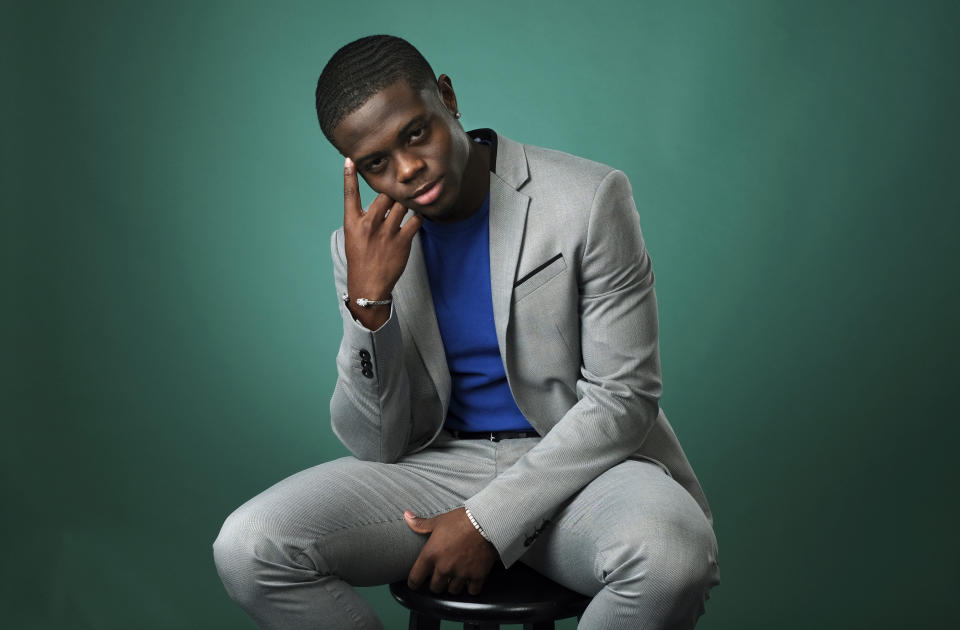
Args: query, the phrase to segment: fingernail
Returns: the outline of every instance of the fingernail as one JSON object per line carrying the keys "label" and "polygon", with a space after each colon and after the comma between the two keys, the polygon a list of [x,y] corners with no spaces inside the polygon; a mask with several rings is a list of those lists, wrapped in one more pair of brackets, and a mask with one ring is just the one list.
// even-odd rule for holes
{"label": "fingernail", "polygon": [[344,163],[345,168],[351,169],[353,167],[353,163],[351,159],[347,156],[345,159],[345,165]]}

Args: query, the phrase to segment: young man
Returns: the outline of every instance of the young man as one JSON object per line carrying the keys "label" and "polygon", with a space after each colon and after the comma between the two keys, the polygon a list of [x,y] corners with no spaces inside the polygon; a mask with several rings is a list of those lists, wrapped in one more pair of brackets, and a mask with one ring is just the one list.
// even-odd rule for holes
{"label": "young man", "polygon": [[[371,609],[352,587],[407,580],[411,586],[478,594],[494,562],[523,562],[558,582],[594,598],[580,621],[580,628],[693,628],[718,577],[717,549],[708,502],[659,404],[661,391],[654,278],[627,177],[609,166],[515,142],[487,129],[464,132],[450,77],[436,75],[417,50],[402,39],[375,35],[347,44],[330,59],[317,82],[317,111],[323,133],[344,156],[344,224],[331,241],[343,328],[331,414],[333,430],[353,455],[300,472],[251,499],[228,518],[214,546],[217,568],[229,593],[262,628],[381,628]],[[379,195],[364,212],[358,193],[358,173]]]}

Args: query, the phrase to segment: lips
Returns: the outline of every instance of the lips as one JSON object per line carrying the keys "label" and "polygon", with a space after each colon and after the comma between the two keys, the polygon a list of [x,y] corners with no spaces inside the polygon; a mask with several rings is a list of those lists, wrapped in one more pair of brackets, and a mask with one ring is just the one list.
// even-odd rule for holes
{"label": "lips", "polygon": [[443,177],[440,178],[417,189],[414,193],[412,200],[417,204],[421,206],[425,206],[434,202],[440,195],[443,189]]}

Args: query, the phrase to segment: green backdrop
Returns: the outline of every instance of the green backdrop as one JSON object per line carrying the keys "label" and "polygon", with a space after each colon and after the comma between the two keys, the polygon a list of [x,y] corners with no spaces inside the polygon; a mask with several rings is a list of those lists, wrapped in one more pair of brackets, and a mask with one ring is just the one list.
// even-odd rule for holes
{"label": "green backdrop", "polygon": [[[946,627],[958,587],[956,426],[957,280],[960,11],[956,2],[369,2],[162,2],[4,2],[0,22],[2,97],[2,532],[0,624],[7,628],[253,628],[216,578],[210,546],[226,514],[249,497],[292,472],[346,453],[330,431],[328,410],[340,331],[329,253],[329,234],[341,223],[341,158],[324,142],[313,112],[313,88],[324,61],[344,42],[375,31],[404,35],[453,80],[467,127],[489,126],[514,139],[580,154],[623,169],[631,179],[658,282],[665,407],[713,505],[722,573],[700,629]],[[380,588],[364,590],[391,628],[404,628],[403,613]]]}

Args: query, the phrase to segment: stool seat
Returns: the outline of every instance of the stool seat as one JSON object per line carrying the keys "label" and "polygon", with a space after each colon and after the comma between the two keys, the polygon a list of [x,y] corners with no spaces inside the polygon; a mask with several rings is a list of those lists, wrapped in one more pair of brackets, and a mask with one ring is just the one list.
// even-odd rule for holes
{"label": "stool seat", "polygon": [[[391,594],[399,603],[411,610],[410,628],[438,628],[440,619],[464,622],[469,627],[494,627],[498,624],[525,624],[551,622],[547,627],[551,627],[554,620],[581,615],[591,598],[572,591],[548,579],[521,563],[517,563],[507,571],[498,565],[487,578],[482,592],[475,597],[465,593],[454,595],[447,593],[433,594],[426,585],[415,591],[410,589],[404,580],[390,585]],[[434,620],[431,624],[427,619],[417,619],[417,615]]]}

